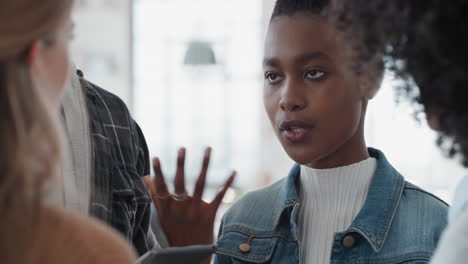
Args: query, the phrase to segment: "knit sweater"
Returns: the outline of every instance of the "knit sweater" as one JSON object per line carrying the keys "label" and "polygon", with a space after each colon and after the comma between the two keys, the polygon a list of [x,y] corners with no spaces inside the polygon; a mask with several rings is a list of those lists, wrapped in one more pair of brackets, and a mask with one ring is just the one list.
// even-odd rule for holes
{"label": "knit sweater", "polygon": [[300,202],[299,225],[298,232],[301,243],[301,253],[302,263],[307,264],[317,264],[330,263],[332,243],[335,233],[345,231],[350,225],[361,209],[367,196],[368,190],[378,162],[372,158],[347,166],[329,169],[313,169],[305,166],[301,166],[300,182]]}

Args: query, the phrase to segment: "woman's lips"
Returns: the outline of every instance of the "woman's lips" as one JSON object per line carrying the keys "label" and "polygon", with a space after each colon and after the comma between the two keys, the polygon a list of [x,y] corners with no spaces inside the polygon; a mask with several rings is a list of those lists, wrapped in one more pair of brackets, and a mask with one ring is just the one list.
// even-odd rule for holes
{"label": "woman's lips", "polygon": [[283,137],[289,141],[293,143],[298,143],[304,141],[308,134],[312,129],[313,125],[307,122],[306,122],[294,120],[292,121],[285,121],[281,123],[280,127],[280,131]]}

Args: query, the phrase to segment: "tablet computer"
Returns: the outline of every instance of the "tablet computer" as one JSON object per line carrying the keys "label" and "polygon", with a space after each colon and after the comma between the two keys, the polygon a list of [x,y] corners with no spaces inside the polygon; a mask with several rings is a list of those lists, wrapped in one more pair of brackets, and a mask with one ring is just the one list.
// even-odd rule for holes
{"label": "tablet computer", "polygon": [[198,264],[212,255],[215,251],[215,245],[194,245],[196,246],[178,247],[164,248],[158,249],[154,249],[148,252],[144,255],[138,259],[138,264]]}

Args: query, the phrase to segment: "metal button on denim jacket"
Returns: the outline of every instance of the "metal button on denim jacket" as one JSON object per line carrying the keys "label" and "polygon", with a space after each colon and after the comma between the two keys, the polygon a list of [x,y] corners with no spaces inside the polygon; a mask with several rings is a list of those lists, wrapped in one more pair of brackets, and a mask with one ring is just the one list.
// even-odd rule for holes
{"label": "metal button on denim jacket", "polygon": [[[447,204],[431,194],[407,182],[403,178],[388,162],[382,152],[370,148],[368,153],[379,162],[363,207],[349,228],[344,232],[335,234],[334,241],[332,246],[330,263],[337,264],[419,264],[428,263],[431,257],[447,221]],[[295,165],[287,178],[254,192],[248,194],[233,206],[224,216],[218,238],[215,264],[240,263],[300,263],[301,255],[301,244],[297,237],[297,223],[299,207],[297,187],[301,166]],[[245,247],[240,246],[248,242],[248,252]]]}

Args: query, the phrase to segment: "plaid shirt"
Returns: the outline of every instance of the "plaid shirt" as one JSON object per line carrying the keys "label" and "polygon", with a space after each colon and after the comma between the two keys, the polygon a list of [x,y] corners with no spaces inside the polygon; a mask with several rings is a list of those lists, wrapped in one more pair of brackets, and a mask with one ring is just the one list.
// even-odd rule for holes
{"label": "plaid shirt", "polygon": [[124,102],[118,97],[100,88],[84,79],[82,72],[77,71],[86,96],[91,125],[93,162],[92,189],[90,210],[92,215],[115,228],[129,240],[141,255],[155,246],[155,240],[150,228],[151,198],[141,178],[150,173],[149,155],[145,140],[140,128],[132,118]]}

